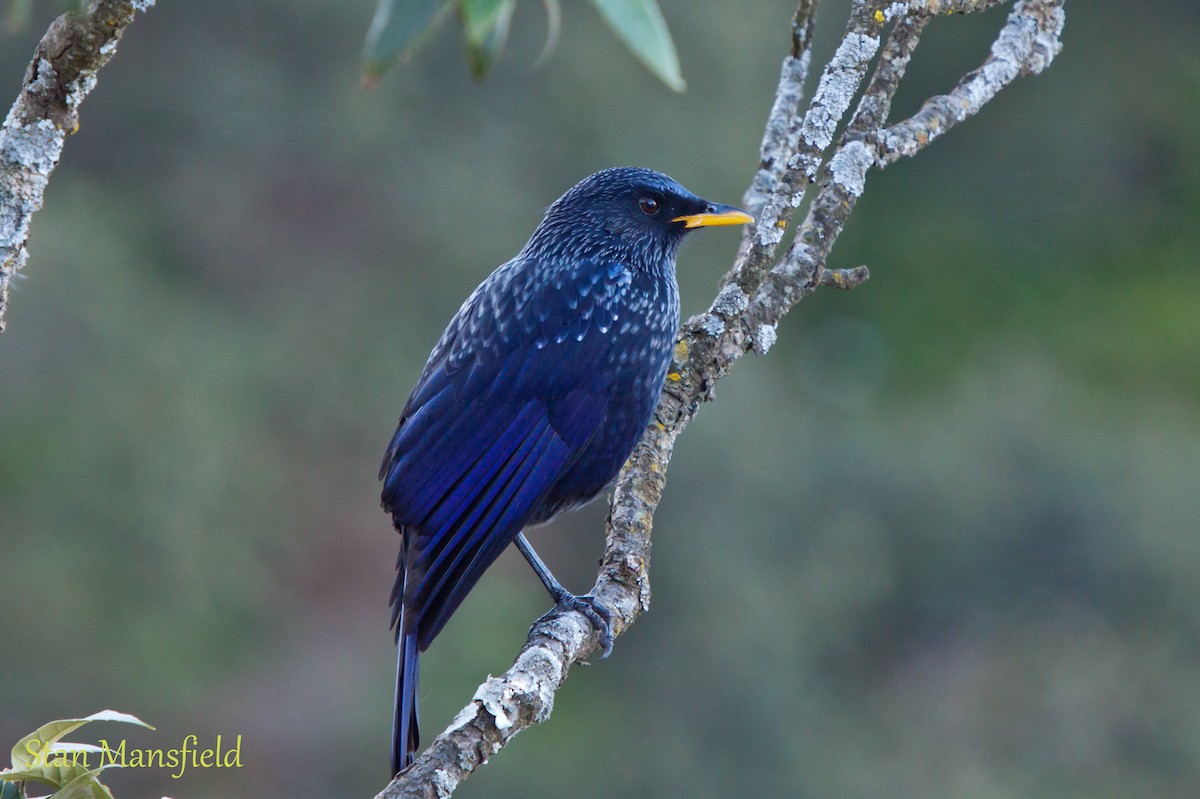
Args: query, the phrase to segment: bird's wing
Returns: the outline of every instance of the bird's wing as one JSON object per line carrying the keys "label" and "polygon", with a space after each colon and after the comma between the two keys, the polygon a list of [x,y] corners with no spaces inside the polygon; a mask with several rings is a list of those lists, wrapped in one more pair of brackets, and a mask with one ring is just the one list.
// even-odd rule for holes
{"label": "bird's wing", "polygon": [[[411,397],[383,464],[384,506],[410,533],[408,578],[403,597],[395,598],[416,627],[420,649],[428,645],[482,574],[525,525],[545,495],[589,442],[608,409],[610,375],[604,375],[604,342],[589,325],[578,326],[579,310],[562,319],[547,318],[525,328],[509,322],[507,330],[497,329],[508,310],[469,300],[453,321]],[[583,335],[566,361],[553,339],[562,328]]]}
{"label": "bird's wing", "polygon": [[[432,640],[482,574],[524,526],[550,487],[559,479],[591,437],[607,407],[608,394],[576,388],[559,399],[515,399],[526,396],[517,388],[510,403],[493,394],[494,401],[469,401],[449,420],[429,425],[416,449],[420,456],[412,478],[398,483],[388,500],[394,519],[408,526],[411,536],[408,585],[403,601],[417,628],[421,648]],[[491,386],[498,389],[506,382],[499,372]],[[452,391],[438,396],[455,405]]]}

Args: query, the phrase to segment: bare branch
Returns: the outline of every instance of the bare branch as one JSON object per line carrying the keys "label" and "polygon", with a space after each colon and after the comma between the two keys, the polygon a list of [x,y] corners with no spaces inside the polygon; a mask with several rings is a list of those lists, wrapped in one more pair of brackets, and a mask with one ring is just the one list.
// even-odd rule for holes
{"label": "bare branch", "polygon": [[[867,170],[915,153],[951,125],[972,114],[1019,74],[1037,74],[1057,55],[1063,22],[1062,0],[1019,0],[983,67],[967,75],[950,95],[931,99],[914,118],[884,129],[893,97],[923,30],[934,14],[985,10],[1000,0],[911,0],[907,3],[855,0],[847,32],[825,72],[802,122],[796,123],[815,0],[804,0],[794,21],[795,46],[784,67],[763,141],[762,162],[746,195],[747,205],[759,211],[759,219],[709,310],[688,320],[682,328],[655,417],[616,481],[607,523],[605,551],[593,593],[614,609],[613,634],[621,634],[649,604],[648,566],[653,515],[661,497],[675,440],[734,362],[749,352],[765,353],[775,341],[777,323],[791,307],[821,286],[852,289],[870,278],[867,267],[826,270],[825,261],[864,187]],[[534,626],[513,667],[501,677],[490,677],[444,733],[376,798],[449,797],[460,782],[522,730],[547,718],[570,666],[591,654],[599,646],[595,631],[581,612],[557,612]],[[800,205],[806,187],[820,175],[820,187],[793,242],[775,266],[770,264],[793,210]],[[839,142],[826,160],[826,155],[877,50],[883,26],[893,25],[875,72]]]}
{"label": "bare branch", "polygon": [[769,282],[759,293],[755,303],[756,314],[763,318],[759,324],[778,325],[779,318],[801,298],[827,282],[824,270],[824,262],[864,188],[866,172],[874,160],[874,153],[861,141],[885,122],[895,93],[930,15],[922,9],[896,19],[881,58],[837,149],[828,161],[820,188],[793,243],[769,276]]}
{"label": "bare branch", "polygon": [[909,61],[919,42],[921,33],[932,17],[927,13],[916,11],[895,21],[881,58],[867,88],[864,92],[854,117],[843,136],[842,143],[862,137],[865,132],[876,129],[885,123],[889,115],[892,101],[902,79]]}
{"label": "bare branch", "polygon": [[1062,0],[1025,0],[1017,3],[991,49],[991,55],[982,66],[966,75],[950,93],[930,98],[914,116],[880,131],[876,137],[878,162],[881,166],[914,154],[958,123],[974,115],[1000,90],[1020,75],[1038,75],[1061,50],[1061,34],[1066,20]]}
{"label": "bare branch", "polygon": [[1000,4],[1004,0],[911,0],[908,4],[910,13],[919,13],[923,11],[933,14],[962,14],[983,11]]}
{"label": "bare branch", "polygon": [[46,184],[60,157],[66,137],[78,128],[78,106],[95,85],[97,72],[112,57],[120,37],[137,12],[147,10],[155,0],[92,0],[83,11],[63,15],[54,21],[38,45],[24,78],[21,91],[0,130],[0,330],[3,330],[10,280],[24,265],[28,257],[26,245],[31,217],[42,207]]}
{"label": "bare branch", "polygon": [[864,265],[848,269],[821,270],[820,277],[820,285],[841,290],[851,290],[870,278],[868,267]]}
{"label": "bare branch", "polygon": [[[772,196],[785,170],[789,155],[798,149],[801,121],[800,105],[811,59],[811,42],[818,0],[801,0],[793,19],[793,51],[784,59],[774,102],[766,123],[760,151],[760,166],[744,196],[743,207],[756,218]],[[753,240],[753,228],[747,228],[743,237],[743,247],[748,246]]]}
{"label": "bare branch", "polygon": [[[797,132],[786,140],[790,151],[775,156],[775,162],[785,164],[777,176],[769,199],[754,211],[757,221],[753,228],[753,241],[722,285],[735,284],[749,295],[757,290],[794,211],[801,204],[805,191],[817,174],[823,153],[832,142],[837,126],[856,93],[870,61],[878,50],[882,17],[877,18],[875,4],[866,0],[855,0],[846,32],[834,55],[824,69],[816,91]],[[792,85],[781,82],[780,89],[790,89]]]}

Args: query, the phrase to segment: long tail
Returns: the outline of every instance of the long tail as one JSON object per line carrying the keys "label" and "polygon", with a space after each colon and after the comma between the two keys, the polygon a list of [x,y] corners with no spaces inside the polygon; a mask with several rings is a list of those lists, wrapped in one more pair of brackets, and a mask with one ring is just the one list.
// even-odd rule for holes
{"label": "long tail", "polygon": [[396,630],[397,660],[394,720],[393,719],[391,767],[393,776],[411,765],[419,745],[418,698],[417,694],[419,650],[417,640],[415,619],[408,619],[404,602],[407,577],[408,543],[408,531],[403,525],[397,525],[397,530],[401,533],[402,541],[397,566],[397,578],[391,595],[392,613],[392,623]]}
{"label": "long tail", "polygon": [[418,704],[417,692],[419,655],[415,633],[401,635],[398,644],[396,688],[392,743],[392,774],[396,774],[411,765],[419,745]]}

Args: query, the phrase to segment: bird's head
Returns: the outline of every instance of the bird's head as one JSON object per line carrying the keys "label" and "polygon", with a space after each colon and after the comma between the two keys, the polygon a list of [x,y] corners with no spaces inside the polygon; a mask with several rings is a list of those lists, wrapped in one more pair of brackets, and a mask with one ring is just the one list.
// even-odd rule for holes
{"label": "bird's head", "polygon": [[646,168],[618,167],[592,174],[571,188],[551,206],[526,247],[526,251],[544,255],[619,257],[637,262],[654,263],[672,260],[685,234],[692,229],[708,226],[745,224],[754,220],[747,213],[735,207],[711,202],[695,195],[667,175]]}

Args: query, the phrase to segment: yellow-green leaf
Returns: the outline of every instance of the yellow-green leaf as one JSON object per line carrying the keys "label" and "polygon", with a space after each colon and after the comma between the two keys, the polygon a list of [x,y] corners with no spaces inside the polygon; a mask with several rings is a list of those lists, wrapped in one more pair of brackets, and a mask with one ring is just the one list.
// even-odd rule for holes
{"label": "yellow-green leaf", "polygon": [[84,763],[73,764],[68,760],[64,766],[36,766],[22,770],[0,771],[0,778],[7,782],[35,782],[50,786],[56,789],[60,788],[88,771]]}
{"label": "yellow-green leaf", "polygon": [[[155,728],[132,715],[110,710],[105,710],[83,718],[57,720],[44,725],[34,732],[18,741],[11,751],[12,768],[18,770],[29,768],[39,759],[38,753],[43,753],[41,759],[55,749],[55,745],[65,736],[86,724],[95,721],[111,721],[134,724],[150,729]],[[76,746],[64,743],[63,747]]]}
{"label": "yellow-green leaf", "polygon": [[458,13],[466,45],[469,68],[473,77],[482,78],[506,42],[512,15],[516,5],[516,0],[459,0]]}
{"label": "yellow-green leaf", "polygon": [[454,0],[380,0],[366,37],[364,53],[364,71],[369,81],[377,78],[421,40],[426,33],[433,28]]}
{"label": "yellow-green leaf", "polygon": [[48,799],[114,799],[107,787],[96,778],[107,766],[84,773],[58,791],[51,795]]}
{"label": "yellow-green leaf", "polygon": [[593,4],[604,19],[617,35],[642,62],[671,89],[678,92],[685,91],[686,85],[682,77],[677,53],[663,15],[655,0],[591,0]]}

